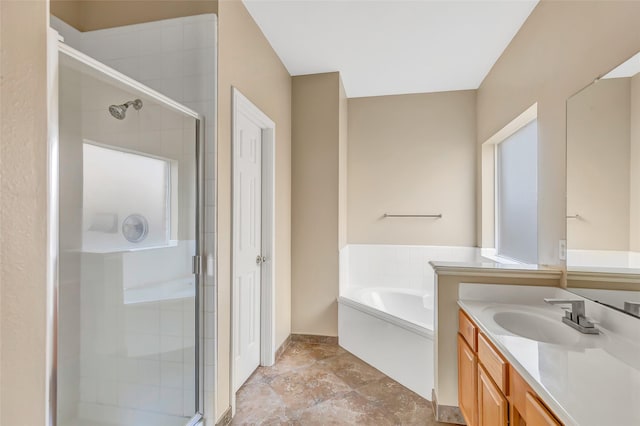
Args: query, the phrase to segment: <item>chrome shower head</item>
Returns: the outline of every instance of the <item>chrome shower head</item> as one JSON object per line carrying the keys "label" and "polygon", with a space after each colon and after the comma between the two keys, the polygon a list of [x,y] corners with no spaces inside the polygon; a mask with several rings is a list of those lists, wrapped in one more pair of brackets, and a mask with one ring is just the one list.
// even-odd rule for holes
{"label": "chrome shower head", "polygon": [[126,111],[127,107],[123,105],[112,105],[109,107],[109,111],[112,116],[117,119],[122,120],[124,119],[126,115]]}
{"label": "chrome shower head", "polygon": [[139,99],[135,99],[135,100],[127,102],[121,105],[113,105],[109,106],[109,111],[112,116],[117,119],[122,120],[126,117],[126,112],[129,106],[133,106],[135,110],[140,110],[143,106],[143,102]]}

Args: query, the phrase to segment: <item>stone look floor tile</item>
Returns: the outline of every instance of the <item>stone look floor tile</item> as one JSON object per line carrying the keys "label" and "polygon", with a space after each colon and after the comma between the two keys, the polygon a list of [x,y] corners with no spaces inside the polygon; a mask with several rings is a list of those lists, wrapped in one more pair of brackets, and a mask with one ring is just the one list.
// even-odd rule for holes
{"label": "stone look floor tile", "polygon": [[285,405],[282,400],[272,388],[267,383],[259,383],[245,384],[241,389],[241,398],[237,398],[236,404],[236,415],[231,424],[265,424],[270,420],[281,419],[286,420],[285,411]]}
{"label": "stone look floor tile", "polygon": [[264,368],[260,367],[248,378],[244,385],[246,386],[246,385],[258,383],[262,383],[266,381],[266,378],[263,373],[263,369]]}
{"label": "stone look floor tile", "polygon": [[409,425],[444,425],[444,423],[435,422],[433,413],[431,403],[386,376],[378,381],[372,382],[357,389],[357,392],[369,400],[376,401],[389,413],[391,413],[396,420],[396,424]]}
{"label": "stone look floor tile", "polygon": [[237,393],[237,411],[231,425],[363,425],[368,426],[403,425],[446,426],[446,424],[435,422],[430,402],[422,398],[346,351],[337,345],[300,342],[293,342],[274,366],[258,368]]}
{"label": "stone look floor tile", "polygon": [[303,349],[312,357],[317,360],[321,360],[332,357],[348,353],[338,345],[320,344],[303,344]]}
{"label": "stone look floor tile", "polygon": [[302,425],[374,425],[379,426],[395,424],[395,419],[374,403],[365,398],[354,391],[353,391],[341,397],[331,399],[316,405],[302,412],[297,419],[297,422]]}
{"label": "stone look floor tile", "polygon": [[344,354],[321,361],[322,364],[332,371],[346,383],[353,388],[357,388],[370,382],[378,380],[384,377],[384,374],[364,362],[356,357],[349,353]]}
{"label": "stone look floor tile", "polygon": [[274,378],[269,384],[273,389],[282,399],[290,410],[294,412],[298,410],[303,409],[336,396],[345,394],[351,391],[351,388],[330,371],[319,366],[315,366],[283,374]]}
{"label": "stone look floor tile", "polygon": [[263,377],[268,381],[284,373],[294,371],[298,369],[312,366],[317,360],[300,345],[292,344],[277,362],[272,367],[261,367],[259,370]]}

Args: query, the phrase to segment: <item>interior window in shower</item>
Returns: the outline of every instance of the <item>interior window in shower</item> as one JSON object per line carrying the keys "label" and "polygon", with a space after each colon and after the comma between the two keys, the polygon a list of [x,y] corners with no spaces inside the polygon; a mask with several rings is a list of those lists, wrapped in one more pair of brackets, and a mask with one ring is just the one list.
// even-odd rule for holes
{"label": "interior window in shower", "polygon": [[172,218],[171,195],[172,181],[177,177],[177,173],[172,173],[171,161],[116,148],[85,142],[83,146],[83,251],[88,252],[112,252],[131,249],[137,249],[175,245],[176,241],[171,239],[171,223],[178,218]]}

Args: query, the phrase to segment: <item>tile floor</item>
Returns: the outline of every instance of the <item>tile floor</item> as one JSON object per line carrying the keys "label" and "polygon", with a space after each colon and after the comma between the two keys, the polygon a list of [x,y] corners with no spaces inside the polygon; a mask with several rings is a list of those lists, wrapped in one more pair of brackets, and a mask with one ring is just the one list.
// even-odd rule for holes
{"label": "tile floor", "polygon": [[238,391],[236,414],[231,425],[370,425],[374,426],[401,425],[446,426],[435,421],[430,403],[336,345],[293,342],[273,367],[260,367]]}

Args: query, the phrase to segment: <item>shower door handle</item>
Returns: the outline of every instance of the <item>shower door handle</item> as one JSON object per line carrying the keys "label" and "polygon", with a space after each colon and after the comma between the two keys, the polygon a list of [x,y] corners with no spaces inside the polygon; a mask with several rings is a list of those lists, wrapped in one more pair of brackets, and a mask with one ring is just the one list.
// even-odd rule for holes
{"label": "shower door handle", "polygon": [[203,270],[202,263],[202,256],[196,255],[192,257],[192,272],[193,274],[198,275],[202,273],[202,268]]}

